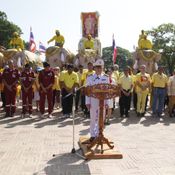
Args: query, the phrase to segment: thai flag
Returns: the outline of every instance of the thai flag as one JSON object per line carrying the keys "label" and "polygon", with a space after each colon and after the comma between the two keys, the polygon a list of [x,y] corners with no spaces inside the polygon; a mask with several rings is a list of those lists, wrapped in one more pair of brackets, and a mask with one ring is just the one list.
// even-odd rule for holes
{"label": "thai flag", "polygon": [[36,50],[36,44],[34,40],[33,31],[32,33],[32,28],[30,28],[30,32],[29,45],[30,46],[29,49],[31,52],[35,52]]}
{"label": "thai flag", "polygon": [[39,41],[39,51],[43,53],[47,52],[46,51],[46,48],[41,41],[40,43]]}
{"label": "thai flag", "polygon": [[113,55],[113,64],[117,63],[116,62],[117,52],[117,48],[115,42],[114,35],[113,33],[112,41]]}

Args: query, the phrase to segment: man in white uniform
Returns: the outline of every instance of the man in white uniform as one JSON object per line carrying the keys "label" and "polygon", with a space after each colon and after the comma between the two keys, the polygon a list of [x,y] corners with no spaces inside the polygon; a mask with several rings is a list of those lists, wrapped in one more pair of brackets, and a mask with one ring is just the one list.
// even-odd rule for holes
{"label": "man in white uniform", "polygon": [[[87,107],[90,111],[90,133],[91,137],[89,141],[91,142],[98,136],[99,132],[99,122],[98,124],[99,118],[99,111],[100,113],[99,106],[99,100],[96,98],[86,96],[86,105]],[[103,73],[104,61],[102,59],[98,59],[94,64],[95,73],[91,75],[88,76],[87,79],[86,85],[88,86],[92,86],[98,84],[104,83],[105,84],[109,84],[109,76]],[[105,108],[109,107],[108,106],[108,100],[105,100],[104,103],[104,117],[105,115]]]}

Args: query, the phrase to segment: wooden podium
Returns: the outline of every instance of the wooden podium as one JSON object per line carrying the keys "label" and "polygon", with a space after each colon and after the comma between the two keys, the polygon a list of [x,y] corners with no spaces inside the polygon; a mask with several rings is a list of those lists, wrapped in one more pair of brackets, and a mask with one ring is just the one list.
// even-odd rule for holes
{"label": "wooden podium", "polygon": [[[109,99],[111,99],[119,95],[119,90],[118,86],[110,84],[96,84],[98,85],[89,86],[85,88],[85,94],[90,97],[93,97],[99,99],[99,107],[100,111],[99,116],[99,134],[92,142],[88,142],[89,138],[84,136],[85,137],[80,137],[78,144],[83,151],[84,156],[88,159],[96,159],[113,158],[117,158],[119,159],[123,157],[121,153],[112,149],[114,148],[113,142],[109,141],[106,137],[105,138],[103,133],[104,125],[103,112],[105,107],[104,104],[104,100]],[[99,147],[100,145],[100,149]]]}

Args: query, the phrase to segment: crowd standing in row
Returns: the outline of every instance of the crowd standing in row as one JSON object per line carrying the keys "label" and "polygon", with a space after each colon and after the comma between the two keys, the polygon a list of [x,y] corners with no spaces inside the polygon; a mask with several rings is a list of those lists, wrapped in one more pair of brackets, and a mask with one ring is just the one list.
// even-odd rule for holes
{"label": "crowd standing in row", "polygon": [[[173,112],[175,108],[175,70],[173,75],[168,78],[165,74],[163,67],[159,67],[157,72],[152,75],[147,74],[145,65],[141,65],[137,73],[132,71],[130,67],[125,67],[123,72],[119,73],[117,64],[109,69],[105,70],[103,60],[93,63],[89,62],[86,70],[81,65],[77,68],[74,68],[72,64],[67,64],[61,71],[59,67],[53,68],[46,62],[43,63],[43,69],[37,68],[33,71],[29,64],[26,64],[22,70],[19,70],[14,67],[13,61],[9,61],[7,65],[1,66],[0,75],[0,85],[2,105],[6,112],[5,117],[13,117],[16,109],[16,98],[20,92],[21,88],[22,109],[21,116],[23,119],[28,111],[28,117],[32,117],[32,104],[34,100],[36,103],[36,107],[40,112],[40,117],[45,118],[45,101],[47,97],[48,111],[48,118],[53,118],[52,113],[54,108],[62,107],[63,118],[70,117],[72,113],[73,97],[71,93],[75,92],[76,94],[75,111],[79,110],[80,106],[86,117],[90,117],[94,114],[94,110],[90,112],[90,108],[97,108],[98,105],[90,104],[89,98],[85,96],[84,91],[85,87],[90,81],[91,85],[95,83],[103,83],[106,76],[107,82],[118,85],[120,90],[119,99],[120,117],[129,117],[129,113],[131,106],[131,99],[133,99],[133,105],[139,118],[139,116],[144,116],[146,111],[146,106],[152,106],[152,115],[159,117],[163,115],[165,99],[168,95],[169,103],[168,102],[169,115],[171,118],[174,114]],[[106,110],[107,111],[105,123],[109,124],[109,119],[111,115],[112,111],[116,104],[114,99],[111,99]],[[95,78],[92,83],[92,77],[96,77]],[[147,103],[149,98],[149,104]]]}

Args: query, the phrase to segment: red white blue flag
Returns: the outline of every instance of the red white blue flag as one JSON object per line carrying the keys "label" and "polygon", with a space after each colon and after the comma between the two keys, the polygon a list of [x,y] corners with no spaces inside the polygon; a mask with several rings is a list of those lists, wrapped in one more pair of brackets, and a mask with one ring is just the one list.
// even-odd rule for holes
{"label": "red white blue flag", "polygon": [[113,64],[117,63],[116,62],[117,52],[117,48],[115,42],[114,34],[113,33],[112,41],[113,55]]}
{"label": "red white blue flag", "polygon": [[35,52],[36,50],[36,44],[34,40],[34,36],[32,30],[32,28],[30,28],[30,32],[29,45],[30,46],[29,49],[31,52]]}
{"label": "red white blue flag", "polygon": [[43,53],[47,52],[46,51],[46,48],[41,41],[40,43],[39,41],[39,51]]}

